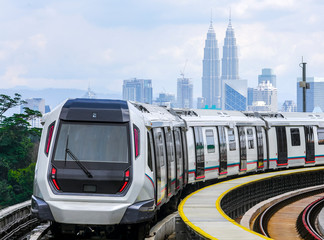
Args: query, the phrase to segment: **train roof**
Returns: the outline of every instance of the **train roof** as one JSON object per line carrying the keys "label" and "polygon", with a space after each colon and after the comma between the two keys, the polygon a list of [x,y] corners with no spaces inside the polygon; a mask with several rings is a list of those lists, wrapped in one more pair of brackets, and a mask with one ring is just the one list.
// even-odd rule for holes
{"label": "train roof", "polygon": [[175,109],[175,112],[180,115],[182,119],[183,119],[190,125],[201,125],[202,123],[205,125],[223,125],[232,127],[237,126],[265,126],[265,123],[260,118],[253,115],[247,116],[243,112],[237,111],[226,111],[206,109],[197,109],[193,110],[183,109]]}
{"label": "train roof", "polygon": [[145,125],[148,127],[154,127],[173,126],[184,126],[184,122],[180,119],[178,115],[176,114],[171,110],[161,106],[148,104],[129,101],[130,104],[134,106],[137,110],[141,111],[142,116],[144,117]]}

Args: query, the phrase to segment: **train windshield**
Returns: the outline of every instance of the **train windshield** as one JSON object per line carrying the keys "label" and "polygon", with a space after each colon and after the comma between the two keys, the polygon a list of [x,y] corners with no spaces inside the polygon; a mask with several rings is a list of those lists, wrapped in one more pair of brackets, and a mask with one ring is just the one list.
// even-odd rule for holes
{"label": "train windshield", "polygon": [[127,125],[101,124],[93,124],[67,123],[63,122],[61,125],[54,157],[54,161],[71,161],[113,163],[128,163],[129,159],[128,134],[128,130]]}

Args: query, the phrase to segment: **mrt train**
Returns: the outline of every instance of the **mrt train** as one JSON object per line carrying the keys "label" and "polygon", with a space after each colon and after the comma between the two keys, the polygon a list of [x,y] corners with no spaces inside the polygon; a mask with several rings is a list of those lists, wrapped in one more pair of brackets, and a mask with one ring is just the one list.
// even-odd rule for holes
{"label": "mrt train", "polygon": [[177,202],[182,191],[188,187],[204,182],[241,174],[293,167],[305,167],[324,164],[324,114],[304,113],[265,113],[212,110],[169,109],[158,106],[128,101],[89,99],[69,99],[42,118],[43,128],[36,167],[32,203],[32,213],[42,220],[50,220],[59,232],[74,232],[83,227],[104,227],[128,226],[149,222],[163,206]]}

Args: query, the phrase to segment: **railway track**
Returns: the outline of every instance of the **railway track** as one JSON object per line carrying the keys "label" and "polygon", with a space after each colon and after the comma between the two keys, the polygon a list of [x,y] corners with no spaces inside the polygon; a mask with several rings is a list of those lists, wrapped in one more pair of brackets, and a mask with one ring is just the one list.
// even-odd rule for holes
{"label": "railway track", "polygon": [[[253,226],[253,230],[262,234],[270,238],[277,239],[324,239],[311,237],[307,238],[304,237],[308,234],[314,236],[307,231],[301,228],[306,225],[305,229],[310,229],[308,223],[312,224],[312,228],[315,229],[315,220],[320,210],[322,205],[318,204],[314,211],[311,203],[317,203],[320,199],[324,198],[324,189],[319,190],[311,191],[285,199],[281,201],[274,204],[262,212],[256,219]],[[303,216],[305,216],[307,220],[298,220]],[[304,214],[305,209],[309,211],[309,214]]]}
{"label": "railway track", "polygon": [[299,233],[302,237],[303,239],[312,240],[314,239],[319,240],[324,239],[324,238],[318,230],[316,226],[316,219],[319,213],[323,207],[324,205],[324,197],[321,198],[316,200],[307,206],[300,214],[297,220],[297,228]]}
{"label": "railway track", "polygon": [[28,216],[26,219],[22,219],[13,226],[9,226],[11,227],[7,229],[5,234],[2,236],[1,240],[9,240],[20,239],[26,234],[39,225],[39,221],[35,218],[28,219],[30,218]]}
{"label": "railway track", "polygon": [[[40,222],[30,214],[30,206],[29,201],[8,208],[3,211],[0,211],[0,240],[55,240],[50,230],[50,222],[44,223]],[[157,235],[159,239],[165,238],[165,236],[170,235],[175,231],[170,228],[170,224],[175,225],[174,223],[177,213],[173,213],[160,220],[157,224],[153,226],[149,232],[148,239],[153,240]],[[87,236],[89,237],[78,235],[68,235],[64,236],[61,236],[65,239],[76,239],[83,240],[98,239],[102,239],[111,240],[111,238],[107,238],[104,236]]]}

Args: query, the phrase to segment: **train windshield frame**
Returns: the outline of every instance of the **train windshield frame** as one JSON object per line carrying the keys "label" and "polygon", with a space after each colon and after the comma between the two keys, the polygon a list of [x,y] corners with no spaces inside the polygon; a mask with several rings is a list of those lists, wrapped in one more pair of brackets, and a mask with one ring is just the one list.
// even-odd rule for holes
{"label": "train windshield frame", "polygon": [[120,164],[130,164],[130,142],[129,123],[105,123],[81,122],[61,121],[56,139],[56,143],[54,149],[52,161],[58,163],[70,164],[75,161],[69,152],[72,152],[78,161],[85,163],[97,163]]}

